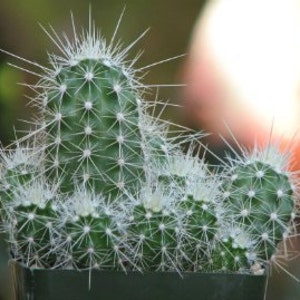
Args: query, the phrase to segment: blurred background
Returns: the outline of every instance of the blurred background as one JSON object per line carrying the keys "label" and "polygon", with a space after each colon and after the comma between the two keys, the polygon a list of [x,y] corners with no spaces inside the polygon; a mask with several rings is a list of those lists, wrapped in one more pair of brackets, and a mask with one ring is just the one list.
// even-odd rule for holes
{"label": "blurred background", "polygon": [[[229,127],[240,144],[251,147],[254,141],[262,144],[269,140],[271,129],[273,141],[280,139],[282,148],[286,147],[295,154],[294,165],[299,167],[297,155],[299,151],[297,134],[300,112],[300,0],[201,0],[129,0],[125,1],[111,0],[72,0],[68,1],[60,0],[0,0],[0,48],[32,61],[48,66],[47,52],[59,52],[39,27],[39,23],[48,28],[50,23],[58,33],[63,32],[72,34],[70,12],[72,10],[78,28],[87,26],[89,5],[91,4],[93,17],[103,36],[110,40],[122,10],[126,6],[124,17],[117,36],[127,45],[150,27],[149,31],[133,50],[132,58],[141,50],[145,51],[136,64],[137,68],[186,53],[186,56],[152,67],[144,78],[144,83],[150,85],[187,83],[187,86],[169,87],[159,88],[159,99],[182,107],[169,106],[164,112],[163,117],[197,130],[205,130],[212,133],[206,141],[214,152],[223,155],[226,148],[219,136],[221,133],[230,143],[232,139],[227,127]],[[25,129],[27,125],[19,120],[28,120],[35,113],[27,104],[33,94],[31,90],[17,83],[35,83],[37,78],[19,69],[11,67],[8,62],[28,69],[25,63],[0,52],[0,141],[3,146],[7,145],[15,138],[15,131]],[[300,298],[300,284],[280,268],[273,268],[268,290],[268,299],[277,300],[295,300]],[[5,237],[0,236],[0,300],[9,300],[7,262],[8,258],[4,241]],[[287,270],[300,279],[300,259],[286,265]],[[299,240],[295,238],[291,247],[297,254],[299,251]],[[146,97],[153,100],[157,91],[153,89],[153,94]]]}

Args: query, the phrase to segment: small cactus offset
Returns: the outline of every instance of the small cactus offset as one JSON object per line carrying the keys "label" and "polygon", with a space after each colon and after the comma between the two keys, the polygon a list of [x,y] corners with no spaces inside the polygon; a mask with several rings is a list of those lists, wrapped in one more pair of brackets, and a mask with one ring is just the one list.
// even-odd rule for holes
{"label": "small cactus offset", "polygon": [[285,240],[284,237],[290,233],[295,217],[295,187],[292,179],[286,169],[287,165],[286,158],[275,148],[269,147],[264,150],[255,149],[249,154],[245,153],[244,157],[231,162],[228,172],[225,173],[223,182],[224,196],[224,205],[227,210],[231,212],[232,221],[242,228],[247,228],[247,232],[256,243],[257,260],[266,261],[270,259],[275,252],[279,242]]}
{"label": "small cactus offset", "polygon": [[[133,68],[134,61],[126,61],[127,54],[136,41],[123,49],[115,41],[115,33],[109,44],[90,23],[89,30],[78,35],[74,24],[74,43],[66,37],[60,38],[56,32],[46,32],[62,52],[63,56],[50,55],[50,68],[42,67],[41,78],[35,87],[37,94],[32,103],[40,109],[34,131],[16,141],[13,148],[0,150],[0,201],[1,230],[7,233],[12,258],[31,268],[97,269],[130,271],[227,272],[256,273],[253,269],[263,270],[278,251],[278,246],[295,233],[297,186],[294,176],[287,171],[287,159],[275,146],[260,150],[256,148],[251,152],[229,159],[220,172],[197,155],[196,143],[201,134],[183,135],[183,140],[169,137],[168,122],[157,119],[147,109],[154,104],[143,100],[143,90],[147,87],[140,82],[141,74]],[[181,146],[189,142],[191,146],[185,152]]]}
{"label": "small cactus offset", "polygon": [[[219,236],[216,240],[216,243],[214,243],[211,252],[211,257],[204,266],[205,270],[211,271],[230,272],[242,272],[240,273],[248,272],[256,262],[256,256],[253,252],[253,242],[246,231],[238,227],[230,227],[230,226],[226,228],[219,231]],[[262,268],[265,266],[261,263],[260,267]]]}
{"label": "small cactus offset", "polygon": [[[5,220],[10,215],[7,214],[8,208],[13,209],[11,206],[12,203],[16,203],[16,191],[23,190],[29,185],[37,178],[40,176],[43,171],[40,167],[41,165],[41,156],[36,152],[37,150],[34,146],[32,147],[27,144],[25,148],[17,144],[14,150],[1,151],[0,184],[0,195],[1,199],[0,208],[0,219]],[[1,207],[6,207],[6,209],[1,209]],[[17,197],[19,199],[21,198]]]}
{"label": "small cactus offset", "polygon": [[12,193],[13,200],[8,211],[10,225],[9,228],[9,241],[11,245],[11,249],[13,256],[18,257],[29,266],[44,267],[51,267],[56,264],[56,256],[52,250],[55,245],[55,241],[59,233],[56,224],[58,216],[55,204],[53,202],[54,192],[49,189],[44,182],[38,181],[31,184],[19,188]]}
{"label": "small cactus offset", "polygon": [[95,195],[85,190],[79,190],[73,194],[61,208],[60,212],[63,229],[59,238],[61,242],[61,255],[60,260],[62,265],[75,267],[80,269],[99,268],[99,269],[124,268],[122,263],[125,263],[125,246],[122,238],[125,233],[125,229],[120,221],[119,212],[115,209],[113,205],[108,205],[103,197]]}
{"label": "small cactus offset", "polygon": [[175,259],[175,254],[178,241],[178,217],[175,212],[171,209],[170,204],[166,203],[160,203],[167,199],[163,194],[154,192],[153,194],[147,194],[149,200],[136,205],[133,209],[132,217],[130,215],[131,224],[129,228],[130,236],[132,240],[132,246],[136,260],[136,264],[140,269],[144,269],[152,271],[165,271],[176,270],[177,267]]}
{"label": "small cactus offset", "polygon": [[20,147],[18,144],[15,150],[6,152],[1,151],[1,182],[0,189],[1,197],[2,201],[7,202],[11,201],[13,196],[12,195],[13,191],[20,186],[24,186],[30,183],[35,177],[39,176],[39,169],[41,161],[41,157],[38,157],[36,153],[34,153],[34,148],[26,147]]}

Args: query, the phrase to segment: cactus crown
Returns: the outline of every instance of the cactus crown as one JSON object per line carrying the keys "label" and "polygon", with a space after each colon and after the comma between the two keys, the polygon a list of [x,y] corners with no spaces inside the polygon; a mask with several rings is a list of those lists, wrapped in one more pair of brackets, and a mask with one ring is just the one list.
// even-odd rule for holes
{"label": "cactus crown", "polygon": [[[3,149],[1,153],[1,184],[0,188],[2,229],[8,234],[12,257],[30,267],[131,270],[146,271],[206,271],[249,272],[259,264],[263,268],[278,251],[278,245],[294,233],[294,221],[297,214],[295,202],[297,190],[293,176],[286,170],[287,164],[286,157],[274,148],[258,149],[229,160],[220,174],[215,171],[202,159],[192,155],[195,149],[193,145],[184,153],[176,139],[168,137],[168,124],[148,114],[149,103],[143,100],[143,91],[146,87],[140,81],[137,70],[132,67],[136,60],[126,61],[126,55],[138,39],[124,49],[115,40],[115,34],[108,44],[97,31],[90,20],[89,29],[79,37],[73,21],[74,43],[65,36],[61,39],[55,32],[47,33],[64,56],[50,55],[50,68],[43,68],[44,73],[36,86],[38,92],[33,102],[39,109],[40,117],[35,125],[37,129],[18,141],[14,150]],[[190,135],[182,142],[195,141],[199,135]]]}

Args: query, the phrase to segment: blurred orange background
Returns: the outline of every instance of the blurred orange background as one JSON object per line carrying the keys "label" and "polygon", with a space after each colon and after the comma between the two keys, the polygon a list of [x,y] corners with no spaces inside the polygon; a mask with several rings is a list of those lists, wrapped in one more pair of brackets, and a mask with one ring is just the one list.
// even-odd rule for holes
{"label": "blurred orange background", "polygon": [[189,125],[200,128],[213,133],[207,141],[215,146],[221,146],[220,134],[230,142],[233,135],[240,144],[250,148],[255,144],[264,145],[271,141],[280,144],[281,148],[292,153],[291,165],[293,170],[298,170],[300,166],[300,147],[299,143],[300,115],[300,0],[277,1],[271,0],[222,0],[209,2],[195,24],[192,36],[192,40],[189,50],[189,56],[185,64],[182,76],[187,85],[183,92],[183,102]]}

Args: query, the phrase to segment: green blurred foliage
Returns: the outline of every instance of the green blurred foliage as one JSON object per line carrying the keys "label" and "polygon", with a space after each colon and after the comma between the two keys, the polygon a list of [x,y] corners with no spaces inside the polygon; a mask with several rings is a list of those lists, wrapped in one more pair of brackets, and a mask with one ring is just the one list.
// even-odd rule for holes
{"label": "green blurred foliage", "polygon": [[6,64],[1,64],[0,67],[0,122],[0,135],[4,141],[8,141],[14,133],[7,125],[13,126],[12,121],[15,121],[17,127],[19,124],[18,120],[15,120],[18,115],[20,115],[20,111],[22,110],[22,104],[20,96],[22,92],[22,87],[16,83],[23,81],[22,80],[22,76],[19,71],[11,67]]}

